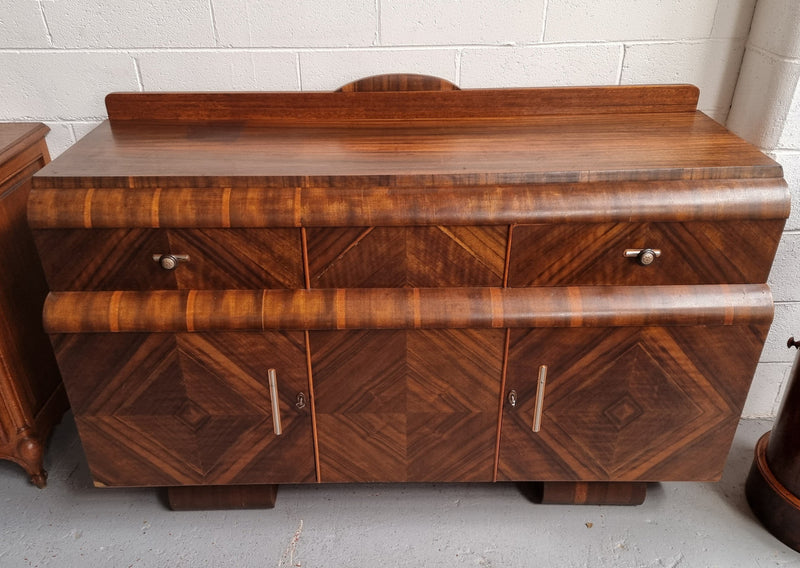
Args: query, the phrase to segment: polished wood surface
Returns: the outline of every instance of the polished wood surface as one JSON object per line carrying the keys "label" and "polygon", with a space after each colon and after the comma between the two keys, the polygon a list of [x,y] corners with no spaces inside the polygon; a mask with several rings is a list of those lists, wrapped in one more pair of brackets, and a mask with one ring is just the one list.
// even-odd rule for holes
{"label": "polished wood surface", "polygon": [[30,176],[50,160],[44,137],[49,129],[41,124],[18,124],[0,124],[0,273],[2,277],[0,284],[0,457],[18,463],[30,476],[33,483],[41,487],[46,483],[46,473],[43,467],[44,446],[52,426],[58,421],[68,406],[53,353],[41,324],[41,311],[47,288],[34,243],[25,219],[26,203],[30,187]]}
{"label": "polished wood surface", "polygon": [[387,91],[442,91],[459,90],[458,86],[446,80],[437,77],[417,74],[384,74],[364,78],[347,84],[338,89],[339,92],[364,92]]}
{"label": "polished wood surface", "polygon": [[554,481],[541,483],[533,492],[535,502],[545,504],[606,505],[640,505],[645,501],[647,487],[646,483],[638,482],[562,482]]}
{"label": "polished wood surface", "polygon": [[768,462],[767,454],[770,438],[770,432],[766,432],[759,440],[756,446],[754,460],[749,474],[746,481],[745,491],[749,505],[763,525],[776,537],[788,546],[800,553],[800,496],[787,489],[775,475]]}
{"label": "polished wood surface", "polygon": [[361,187],[455,185],[459,186],[606,181],[652,181],[739,178],[777,178],[783,174],[778,164],[701,113],[676,112],[659,114],[555,115],[504,121],[383,122],[374,124],[312,125],[265,125],[247,122],[233,124],[120,121],[102,123],[34,179],[34,187],[249,187],[332,187],[343,182]]}
{"label": "polished wood surface", "polygon": [[[621,481],[653,481],[716,480],[720,477],[769,324],[722,326],[530,329],[511,330],[506,391],[516,391],[516,406],[506,403],[501,429],[498,480]],[[547,365],[546,387],[540,432],[533,431],[532,424],[536,403],[537,367]]]}
{"label": "polished wood surface", "polygon": [[[746,492],[749,504],[760,520],[769,531],[787,545],[800,552],[800,352],[798,352],[778,415],[772,429],[760,439],[756,447],[754,461],[747,481]],[[788,340],[788,346],[800,348],[800,344],[793,337]]]}
{"label": "polished wood surface", "polygon": [[31,193],[28,216],[33,229],[104,228],[336,227],[443,225],[466,225],[484,226],[501,224],[710,221],[785,219],[789,212],[788,188],[783,178],[742,180],[637,182],[554,184],[505,186],[433,187],[389,187],[376,183],[361,187],[313,188],[309,187],[273,188],[266,187],[200,188],[196,187],[68,188],[36,189]]}
{"label": "polished wood surface", "polygon": [[229,486],[172,486],[167,489],[168,506],[173,510],[178,511],[212,510],[225,509],[246,509],[250,508],[269,509],[274,507],[278,489],[278,485],[233,485]]}
{"label": "polished wood surface", "polygon": [[[396,74],[359,80],[334,93],[113,93],[107,100],[110,118],[37,176],[27,212],[52,286],[43,314],[76,405],[76,418],[95,480],[104,485],[201,486],[172,492],[191,507],[250,500],[217,485],[373,481],[544,481],[547,500],[575,503],[638,503],[649,480],[712,480],[720,473],[774,309],[766,280],[790,203],[779,165],[696,110],[697,89],[690,86],[466,90],[436,78]],[[270,368],[289,378],[275,415],[264,392]],[[648,267],[622,254],[637,248],[658,248],[662,255]],[[169,272],[157,267],[153,254],[189,256]],[[548,367],[550,386],[537,391],[537,368]],[[270,433],[277,415],[286,416],[283,434]]]}
{"label": "polished wood surface", "polygon": [[[662,113],[695,111],[700,92],[694,85],[637,85],[633,86],[455,90],[449,87],[449,83],[436,78],[420,79],[425,88],[403,91],[399,88],[406,79],[385,77],[378,79],[367,79],[369,87],[366,92],[346,85],[338,92],[230,93],[221,92],[199,93],[110,93],[105,100],[111,121],[174,120],[230,121],[251,120],[273,123],[300,122],[331,122],[375,120],[473,119],[516,118],[545,115]],[[388,86],[389,90],[376,91],[381,86]]]}
{"label": "polished wood surface", "polygon": [[766,458],[772,470],[787,490],[800,497],[800,344],[793,337],[788,342],[789,347],[799,349],[797,353],[788,384],[775,422],[771,431],[770,442],[767,448]]}
{"label": "polished wood surface", "polygon": [[[679,284],[707,284],[763,282],[767,279],[782,231],[784,219],[765,221],[748,220],[676,223],[643,223],[557,224],[519,225],[514,227],[510,263],[509,286],[629,285],[636,286]],[[635,259],[622,256],[626,249],[658,249],[662,254],[650,265],[642,266]]]}
{"label": "polished wood surface", "polygon": [[[119,334],[79,334],[57,335],[52,338],[92,475],[97,484],[112,486],[145,485],[151,486],[292,483],[315,481],[310,407],[297,407],[299,393],[308,393],[304,335],[299,332],[269,332],[265,333]],[[276,370],[282,433],[276,435],[268,377],[268,368]]]}
{"label": "polished wood surface", "polygon": [[417,288],[436,287],[501,286],[503,281],[508,228],[504,226],[471,227],[457,226],[433,226],[425,227],[310,228],[307,232],[308,240],[309,277],[311,288],[378,288],[401,287]]}
{"label": "polished wood surface", "polygon": [[319,428],[320,475],[323,482],[354,482],[491,481],[495,449],[496,406],[500,391],[504,330],[462,330],[441,329],[421,331],[399,330],[384,331],[310,332],[311,365],[314,371],[316,411]]}
{"label": "polished wood surface", "polygon": [[[124,290],[298,288],[303,285],[303,270],[299,229],[231,229],[155,230],[135,229],[71,230],[60,229],[34,232],[50,288],[56,290]],[[153,257],[169,253],[188,255],[188,261],[180,263],[175,270],[164,270]]]}
{"label": "polished wood surface", "polygon": [[157,332],[233,330],[305,330],[475,328],[640,326],[658,324],[686,326],[697,325],[732,325],[750,322],[758,324],[771,322],[773,314],[772,296],[766,284],[702,286],[482,288],[380,288],[368,289],[180,291],[51,292],[45,302],[44,322],[47,333],[75,333],[152,331]]}

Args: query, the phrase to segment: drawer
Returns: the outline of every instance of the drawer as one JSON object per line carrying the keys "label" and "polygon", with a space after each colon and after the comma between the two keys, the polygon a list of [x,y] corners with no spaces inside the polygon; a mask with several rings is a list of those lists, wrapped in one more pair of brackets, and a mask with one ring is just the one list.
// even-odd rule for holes
{"label": "drawer", "polygon": [[502,286],[508,233],[508,226],[420,226],[416,227],[381,227],[311,228],[307,230],[308,256],[310,284],[312,288],[352,288]]}
{"label": "drawer", "polygon": [[[610,223],[585,224],[577,223],[522,225],[513,227],[508,286],[625,285],[715,284],[724,283],[765,283],[782,232],[783,220],[737,220],[720,222]],[[635,256],[625,257],[625,251],[653,249],[660,254],[650,265],[642,265]]]}
{"label": "drawer", "polygon": [[[51,290],[146,290],[169,289],[244,289],[303,288],[303,267],[300,229],[56,229],[34,231],[42,262]],[[166,270],[153,258],[167,253],[186,256],[189,260],[179,262],[173,270]]]}

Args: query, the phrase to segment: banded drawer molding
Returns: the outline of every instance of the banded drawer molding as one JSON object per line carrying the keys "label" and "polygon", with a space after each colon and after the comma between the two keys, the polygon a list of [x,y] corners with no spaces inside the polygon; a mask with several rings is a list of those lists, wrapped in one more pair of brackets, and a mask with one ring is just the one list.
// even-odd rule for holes
{"label": "banded drawer molding", "polygon": [[779,165],[696,110],[698,90],[688,85],[526,89],[461,90],[438,78],[393,74],[362,80],[330,93],[116,93],[106,97],[109,119],[34,177],[27,212],[50,287],[43,313],[96,486],[165,486],[173,508],[270,506],[279,483],[535,481],[543,502],[640,503],[648,481],[719,479],[773,314],[767,277],[790,205]]}

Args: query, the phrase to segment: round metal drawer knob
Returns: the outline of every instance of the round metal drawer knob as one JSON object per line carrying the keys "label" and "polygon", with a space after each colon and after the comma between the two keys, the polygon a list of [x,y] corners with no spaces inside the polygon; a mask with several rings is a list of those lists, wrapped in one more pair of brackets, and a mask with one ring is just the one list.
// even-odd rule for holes
{"label": "round metal drawer knob", "polygon": [[165,270],[174,270],[180,262],[187,262],[189,259],[188,255],[160,254],[154,254],[152,258],[156,262]]}
{"label": "round metal drawer knob", "polygon": [[177,259],[172,255],[164,255],[160,257],[159,263],[162,268],[166,270],[171,270],[175,269],[178,263]]}
{"label": "round metal drawer knob", "polygon": [[636,262],[643,266],[647,266],[653,263],[655,259],[661,256],[661,249],[656,249],[647,248],[643,249],[625,249],[623,256],[627,258],[632,258],[636,260]]}
{"label": "round metal drawer knob", "polygon": [[644,249],[639,253],[638,257],[638,261],[641,265],[645,266],[651,264],[656,258],[655,252],[651,249]]}

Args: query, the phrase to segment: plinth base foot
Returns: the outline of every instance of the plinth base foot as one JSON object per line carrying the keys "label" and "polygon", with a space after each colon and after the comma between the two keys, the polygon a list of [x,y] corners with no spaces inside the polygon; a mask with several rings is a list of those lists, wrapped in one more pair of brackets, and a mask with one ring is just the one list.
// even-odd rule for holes
{"label": "plinth base foot", "polygon": [[231,486],[180,486],[167,488],[167,494],[169,506],[172,510],[179,511],[197,510],[232,509],[274,508],[278,485],[233,485]]}

